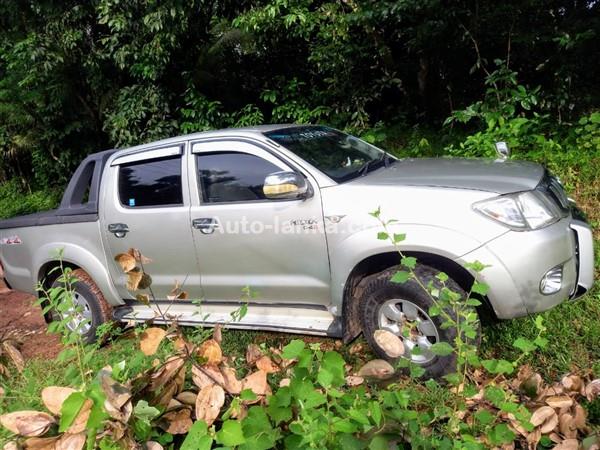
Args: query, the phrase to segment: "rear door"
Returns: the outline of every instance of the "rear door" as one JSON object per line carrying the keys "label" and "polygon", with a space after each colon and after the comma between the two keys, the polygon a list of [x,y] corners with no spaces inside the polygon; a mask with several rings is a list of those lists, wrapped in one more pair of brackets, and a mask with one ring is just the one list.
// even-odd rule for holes
{"label": "rear door", "polygon": [[265,198],[262,189],[265,177],[273,172],[294,170],[289,163],[256,144],[232,140],[192,143],[193,170],[197,177],[190,189],[194,195],[191,218],[205,298],[210,302],[239,302],[243,287],[248,286],[258,292],[255,302],[270,304],[294,304],[299,307],[326,307],[330,302],[330,274],[326,238],[323,229],[323,217],[319,190],[315,180],[309,177],[308,182],[312,185],[313,195],[306,200],[270,200]]}
{"label": "rear door", "polygon": [[126,288],[126,277],[113,259],[117,254],[126,252],[131,248],[136,248],[153,261],[144,266],[153,279],[152,292],[156,300],[166,300],[174,285],[180,283],[193,299],[201,297],[200,278],[193,243],[190,220],[190,205],[187,170],[187,161],[184,154],[185,142],[177,145],[156,148],[141,153],[119,156],[112,163],[105,175],[101,213],[101,224],[106,247],[110,257],[109,270],[122,298],[127,299],[132,297]]}

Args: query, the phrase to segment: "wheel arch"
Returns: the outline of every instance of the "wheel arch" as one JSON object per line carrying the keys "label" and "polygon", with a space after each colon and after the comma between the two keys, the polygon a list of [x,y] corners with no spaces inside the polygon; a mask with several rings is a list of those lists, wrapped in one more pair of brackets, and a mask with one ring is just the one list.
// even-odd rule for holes
{"label": "wheel arch", "polygon": [[[343,340],[347,343],[357,337],[363,331],[359,314],[359,302],[361,286],[361,281],[390,267],[400,264],[400,254],[395,251],[390,251],[368,256],[356,264],[348,276],[344,285],[342,309],[343,325]],[[417,258],[418,263],[426,265],[445,273],[459,285],[465,292],[469,292],[474,281],[473,275],[461,265],[449,258],[435,253],[416,251],[403,251],[403,255]],[[488,298],[484,296],[472,295],[480,300],[482,304],[477,310],[483,322],[492,322],[497,320],[495,313]]]}

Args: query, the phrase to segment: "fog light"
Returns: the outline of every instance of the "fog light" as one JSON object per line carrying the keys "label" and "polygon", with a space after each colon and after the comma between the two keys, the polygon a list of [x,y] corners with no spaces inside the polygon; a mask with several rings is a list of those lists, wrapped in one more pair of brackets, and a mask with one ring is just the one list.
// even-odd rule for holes
{"label": "fog light", "polygon": [[540,285],[540,292],[545,295],[553,294],[557,292],[561,289],[562,283],[563,269],[562,265],[551,269],[545,274],[541,280]]}

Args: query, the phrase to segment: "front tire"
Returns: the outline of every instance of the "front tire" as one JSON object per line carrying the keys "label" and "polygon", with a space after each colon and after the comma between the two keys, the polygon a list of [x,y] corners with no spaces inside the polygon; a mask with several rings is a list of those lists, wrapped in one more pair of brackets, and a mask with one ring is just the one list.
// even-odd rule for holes
{"label": "front tire", "polygon": [[[453,327],[442,327],[444,320],[440,315],[430,316],[428,311],[436,303],[415,279],[411,278],[404,283],[395,283],[391,281],[392,276],[402,268],[395,266],[365,279],[360,300],[360,314],[364,336],[376,355],[384,359],[390,360],[383,349],[378,345],[374,338],[375,330],[385,329],[399,336],[403,342],[405,350],[404,357],[425,369],[427,377],[437,378],[456,371],[456,355],[438,356],[431,352],[431,346],[438,342],[447,342],[454,346],[457,330]],[[418,264],[414,270],[414,275],[418,277],[423,286],[427,286],[431,282],[437,289],[443,286],[436,276],[441,272],[428,266]],[[466,293],[453,280],[449,279],[445,283],[446,287],[466,298]],[[446,311],[454,320],[455,318],[453,311]],[[420,349],[413,354],[415,347]]]}
{"label": "front tire", "polygon": [[[97,331],[99,326],[104,323],[112,320],[112,309],[105,299],[99,288],[88,274],[83,269],[77,269],[72,271],[72,276],[78,280],[71,285],[74,297],[73,301],[78,311],[71,310],[61,314],[55,311],[54,314],[63,319],[69,316],[72,320],[67,323],[67,327],[71,330],[77,330],[81,335],[85,344],[91,344],[97,340]],[[53,283],[52,287],[57,287],[64,285],[57,280]]]}

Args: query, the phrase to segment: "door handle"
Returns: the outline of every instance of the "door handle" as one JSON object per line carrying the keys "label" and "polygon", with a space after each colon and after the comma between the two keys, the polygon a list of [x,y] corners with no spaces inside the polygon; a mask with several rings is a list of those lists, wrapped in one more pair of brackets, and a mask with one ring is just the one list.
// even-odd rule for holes
{"label": "door handle", "polygon": [[201,233],[205,234],[209,234],[213,233],[216,228],[219,228],[219,225],[216,219],[212,218],[197,218],[192,220],[192,224],[193,228],[200,230]]}
{"label": "door handle", "polygon": [[130,231],[127,224],[121,223],[115,223],[113,224],[109,224],[108,226],[108,230],[109,232],[114,234],[117,238],[123,238]]}

